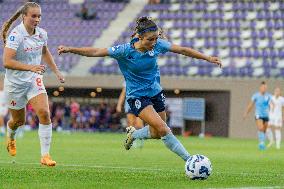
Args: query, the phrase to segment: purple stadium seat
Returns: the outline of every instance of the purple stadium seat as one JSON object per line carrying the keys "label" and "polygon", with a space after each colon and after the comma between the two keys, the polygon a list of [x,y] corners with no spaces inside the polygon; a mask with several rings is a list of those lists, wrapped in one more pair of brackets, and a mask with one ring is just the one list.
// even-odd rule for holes
{"label": "purple stadium seat", "polygon": [[[59,44],[62,44],[76,46],[89,46],[93,44],[95,39],[101,35],[102,31],[108,27],[111,20],[115,18],[119,11],[120,11],[125,7],[125,3],[107,3],[100,0],[85,0],[85,3],[90,4],[95,3],[95,7],[98,17],[96,20],[87,21],[83,21],[80,19],[75,17],[75,13],[80,11],[81,5],[79,4],[71,4],[66,0],[57,1],[53,0],[46,3],[40,3],[43,11],[43,16],[41,26],[42,27],[47,30],[49,38],[48,44],[51,50],[52,54],[56,54],[56,49]],[[22,0],[16,0],[12,1],[4,0],[0,7],[0,15],[1,13],[0,21],[1,23],[9,17],[11,12],[15,11],[15,7],[22,5]],[[64,58],[60,59],[54,58],[60,62],[61,69],[68,72],[77,64],[80,58],[72,55],[67,56],[63,56]],[[110,68],[110,72],[114,72],[114,68]],[[2,60],[1,59],[0,64],[2,64]],[[8,11],[1,11],[4,10],[10,10]],[[99,69],[95,69],[96,71]]]}
{"label": "purple stadium seat", "polygon": [[[233,19],[224,21],[226,14],[223,10],[226,6],[226,0],[217,1],[217,6],[216,10],[211,10],[207,8],[211,2],[206,0],[202,1],[191,1],[181,0],[174,3],[179,3],[180,11],[170,10],[170,4],[150,5],[146,5],[139,16],[148,15],[154,12],[158,14],[159,25],[163,28],[165,21],[173,21],[173,27],[168,29],[166,33],[169,41],[174,41],[178,37],[182,46],[188,46],[197,49],[195,46],[199,40],[204,40],[204,45],[198,49],[206,53],[206,49],[211,48],[210,52],[217,56],[223,49],[229,52],[229,59],[250,58],[244,67],[238,68],[231,66],[224,68],[221,76],[226,77],[253,77],[254,69],[251,64],[254,59],[263,59],[262,67],[264,71],[262,76],[269,77],[276,77],[271,72],[272,68],[276,69],[279,59],[284,59],[284,50],[275,47],[276,40],[274,35],[275,31],[283,30],[284,24],[282,21],[284,18],[284,3],[279,2],[279,10],[271,11],[269,2],[251,1],[234,1],[232,7],[229,11],[233,12]],[[174,75],[179,76],[184,75],[188,75],[188,70],[192,67],[198,67],[197,76],[207,76],[211,77],[212,69],[214,66],[204,61],[189,59],[183,59],[172,53],[166,53],[163,57],[165,60],[163,66],[159,67],[162,75]],[[129,41],[129,37],[132,33],[132,30],[135,26],[135,19],[129,24],[129,28],[124,31],[114,44]],[[242,46],[248,39],[252,42],[251,46],[244,48]],[[243,30],[248,30],[251,34],[250,36],[243,38]],[[255,12],[257,18],[247,19],[251,12]],[[187,33],[191,30],[195,32],[194,36],[187,37]],[[284,76],[284,70],[281,70],[277,76],[278,77]],[[180,30],[180,36],[174,35],[174,30]],[[267,47],[261,46],[263,41],[268,41]],[[109,67],[111,73],[117,74],[113,67]],[[260,26],[264,20],[265,26]]]}

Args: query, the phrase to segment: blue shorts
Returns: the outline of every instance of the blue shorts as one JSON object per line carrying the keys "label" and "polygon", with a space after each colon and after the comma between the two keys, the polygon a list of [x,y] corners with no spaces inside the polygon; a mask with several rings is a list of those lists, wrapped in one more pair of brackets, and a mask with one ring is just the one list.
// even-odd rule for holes
{"label": "blue shorts", "polygon": [[127,101],[125,101],[124,106],[125,113],[128,114],[129,113],[134,114],[131,110],[131,109]]}
{"label": "blue shorts", "polygon": [[149,105],[153,105],[153,106],[156,111],[157,112],[161,112],[165,110],[165,96],[163,91],[162,91],[156,95],[152,97],[145,97],[129,98],[127,101],[128,105],[129,104],[131,112],[132,113],[137,116],[138,116],[143,109]]}
{"label": "blue shorts", "polygon": [[269,117],[261,117],[257,116],[256,115],[255,120],[262,120],[264,122],[269,122]]}

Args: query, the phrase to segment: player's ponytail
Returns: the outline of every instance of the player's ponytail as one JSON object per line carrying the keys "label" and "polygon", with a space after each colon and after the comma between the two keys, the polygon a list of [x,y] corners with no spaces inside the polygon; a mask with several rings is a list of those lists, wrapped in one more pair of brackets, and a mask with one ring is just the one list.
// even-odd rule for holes
{"label": "player's ponytail", "polygon": [[34,2],[28,2],[26,3],[17,10],[7,21],[6,20],[2,26],[1,35],[1,36],[5,46],[6,42],[7,34],[11,26],[20,16],[20,15],[25,14],[26,16],[28,9],[28,8],[33,7],[40,7],[40,5]]}
{"label": "player's ponytail", "polygon": [[147,32],[155,31],[159,31],[159,38],[166,38],[162,29],[163,28],[158,27],[154,21],[149,17],[144,17],[146,16],[142,17],[141,17],[136,20],[136,25],[135,30],[131,37],[133,38],[134,37],[138,35],[142,35]]}
{"label": "player's ponytail", "polygon": [[13,23],[13,22],[17,20],[18,18],[22,13],[23,6],[15,12],[12,17],[10,17],[7,21],[6,20],[2,26],[2,30],[1,33],[2,39],[4,43],[5,44],[6,44],[6,40],[8,31],[9,31],[10,27]]}

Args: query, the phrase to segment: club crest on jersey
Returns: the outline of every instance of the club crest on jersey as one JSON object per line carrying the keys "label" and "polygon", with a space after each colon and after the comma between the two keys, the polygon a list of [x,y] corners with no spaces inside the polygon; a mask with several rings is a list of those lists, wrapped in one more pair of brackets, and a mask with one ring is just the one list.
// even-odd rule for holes
{"label": "club crest on jersey", "polygon": [[139,109],[141,108],[141,104],[140,100],[136,99],[135,102],[135,106],[138,110]]}
{"label": "club crest on jersey", "polygon": [[16,103],[13,99],[10,104],[13,106],[17,105],[16,104]]}
{"label": "club crest on jersey", "polygon": [[154,56],[154,50],[150,50],[152,51],[149,51],[149,56]]}
{"label": "club crest on jersey", "polygon": [[9,40],[10,38],[10,41],[15,41],[15,36],[10,36]]}

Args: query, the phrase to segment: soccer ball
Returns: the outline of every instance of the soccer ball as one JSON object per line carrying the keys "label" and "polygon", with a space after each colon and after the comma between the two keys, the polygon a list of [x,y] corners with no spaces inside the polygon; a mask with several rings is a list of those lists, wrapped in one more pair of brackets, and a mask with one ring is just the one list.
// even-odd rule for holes
{"label": "soccer ball", "polygon": [[185,166],[185,170],[186,176],[193,180],[198,179],[199,179],[203,180],[208,178],[212,172],[212,166],[210,161],[206,156],[197,154],[192,156],[186,161]]}

